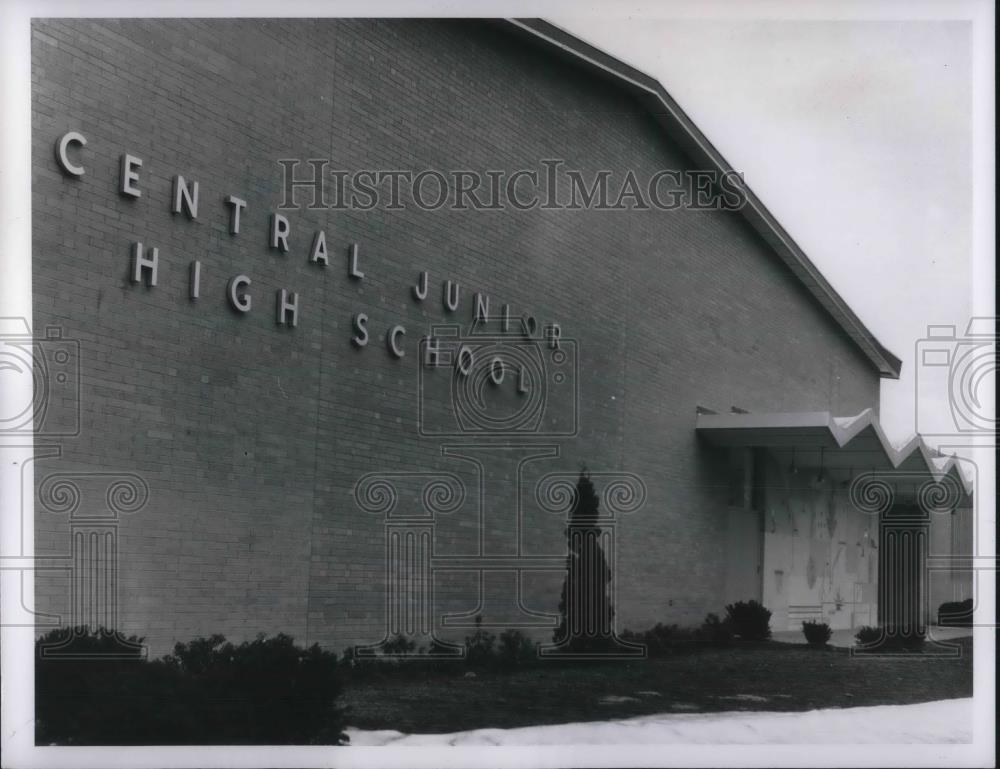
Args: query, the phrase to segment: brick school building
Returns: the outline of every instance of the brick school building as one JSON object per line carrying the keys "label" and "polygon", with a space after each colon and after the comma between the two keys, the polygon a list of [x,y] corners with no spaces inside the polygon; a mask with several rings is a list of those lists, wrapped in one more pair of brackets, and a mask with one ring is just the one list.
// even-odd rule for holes
{"label": "brick school building", "polygon": [[[238,639],[279,631],[338,650],[402,633],[422,643],[462,638],[476,621],[550,638],[566,566],[566,528],[575,480],[585,465],[600,497],[602,542],[612,570],[617,631],[664,623],[695,624],[733,600],[758,599],[773,611],[773,629],[797,629],[804,618],[849,628],[878,622],[886,548],[912,548],[916,558],[970,551],[969,492],[953,463],[932,456],[918,439],[901,449],[888,445],[878,424],[879,379],[899,376],[899,360],[883,347],[657,81],[550,25],[534,20],[37,20],[33,28],[33,329],[49,389],[36,405],[35,550],[52,566],[35,574],[40,624],[105,624],[145,636],[153,651],[211,632]],[[965,582],[948,574],[930,579],[907,578],[921,607],[968,596]],[[905,546],[884,522],[891,511],[914,510]],[[930,514],[918,502],[936,493]]]}

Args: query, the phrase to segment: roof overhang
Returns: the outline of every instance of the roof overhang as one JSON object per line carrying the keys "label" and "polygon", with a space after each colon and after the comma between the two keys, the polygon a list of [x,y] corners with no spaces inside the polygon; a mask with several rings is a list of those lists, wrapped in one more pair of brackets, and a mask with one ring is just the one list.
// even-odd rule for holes
{"label": "roof overhang", "polygon": [[898,448],[889,442],[872,409],[867,409],[858,415],[850,417],[833,417],[827,412],[697,414],[696,432],[712,445],[736,448],[766,448],[790,461],[791,465],[803,468],[820,468],[832,471],[845,469],[850,477],[867,472],[889,472],[909,476],[928,476],[939,482],[948,475],[958,480],[967,497],[973,493],[973,480],[965,475],[961,459],[954,456],[943,456],[929,448],[917,434]]}
{"label": "roof overhang", "polygon": [[[733,172],[732,167],[683,111],[658,81],[552,24],[539,19],[505,19],[505,23],[524,37],[534,40],[603,78],[611,80],[633,94],[646,108],[696,165],[723,173]],[[878,341],[748,186],[744,185],[746,203],[741,210],[742,215],[873,364],[881,377],[898,379],[902,362]]]}

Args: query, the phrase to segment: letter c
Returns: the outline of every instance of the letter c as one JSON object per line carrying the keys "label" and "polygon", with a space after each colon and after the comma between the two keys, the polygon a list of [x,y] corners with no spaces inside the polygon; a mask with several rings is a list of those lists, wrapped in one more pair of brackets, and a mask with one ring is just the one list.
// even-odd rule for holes
{"label": "letter c", "polygon": [[71,162],[67,154],[68,147],[71,143],[86,147],[87,143],[86,138],[80,133],[76,131],[70,131],[62,136],[56,143],[56,159],[62,169],[66,174],[77,177],[83,176],[85,172],[84,168]]}
{"label": "letter c", "polygon": [[394,357],[399,358],[404,357],[405,353],[398,345],[398,336],[405,335],[406,331],[404,327],[399,325],[396,325],[391,328],[387,335],[387,340],[389,348]]}

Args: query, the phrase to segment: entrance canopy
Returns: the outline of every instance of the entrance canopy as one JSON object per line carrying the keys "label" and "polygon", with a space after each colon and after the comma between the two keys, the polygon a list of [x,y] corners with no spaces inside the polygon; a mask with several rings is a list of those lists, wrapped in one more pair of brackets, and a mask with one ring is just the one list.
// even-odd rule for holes
{"label": "entrance canopy", "polygon": [[912,479],[922,476],[940,482],[951,476],[968,497],[972,494],[973,480],[963,472],[962,460],[954,456],[947,457],[930,448],[916,435],[900,447],[895,447],[888,441],[872,409],[867,409],[856,416],[835,418],[827,412],[697,414],[696,431],[711,445],[736,448],[766,448],[777,457],[780,463],[794,472],[800,469],[815,469],[846,480],[865,473],[894,474]]}

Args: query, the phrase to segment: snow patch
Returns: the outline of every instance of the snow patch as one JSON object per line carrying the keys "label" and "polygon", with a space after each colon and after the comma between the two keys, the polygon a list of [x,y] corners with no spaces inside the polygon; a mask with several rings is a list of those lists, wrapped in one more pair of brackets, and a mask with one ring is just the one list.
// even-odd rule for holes
{"label": "snow patch", "polygon": [[628,702],[636,702],[639,700],[635,697],[616,695],[607,695],[599,699],[599,704],[604,705],[618,704]]}
{"label": "snow patch", "polygon": [[514,729],[484,729],[448,734],[405,734],[393,730],[370,731],[347,728],[350,744],[358,746],[403,745],[568,745],[591,744],[856,744],[968,743],[972,741],[973,699],[966,698],[916,704],[816,710],[805,712],[736,712],[701,714],[666,714],[608,721],[527,727]]}
{"label": "snow patch", "polygon": [[770,699],[764,696],[749,694],[736,694],[734,695],[726,695],[718,697],[718,699],[727,700],[733,700],[753,702],[766,702]]}

